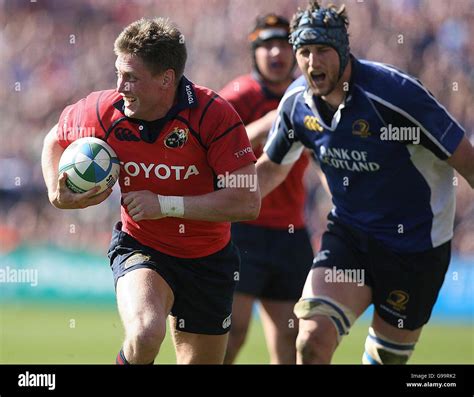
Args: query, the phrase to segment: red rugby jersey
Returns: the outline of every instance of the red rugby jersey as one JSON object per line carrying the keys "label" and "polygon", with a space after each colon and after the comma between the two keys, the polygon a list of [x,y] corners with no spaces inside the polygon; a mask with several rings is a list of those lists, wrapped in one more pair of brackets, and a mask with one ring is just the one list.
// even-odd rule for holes
{"label": "red rugby jersey", "polygon": [[[217,175],[233,172],[256,161],[242,121],[230,104],[209,89],[195,85],[183,77],[178,88],[177,102],[164,118],[150,122],[126,117],[123,113],[123,99],[115,90],[94,92],[78,102],[65,108],[60,117],[57,133],[59,142],[64,149],[74,140],[84,136],[93,136],[106,140],[116,152],[121,164],[119,183],[122,192],[147,190],[164,195],[189,196],[205,194],[217,190]],[[230,240],[230,223],[200,221],[169,217],[160,219],[134,222],[127,212],[126,208],[121,206],[122,229],[143,244],[170,255],[185,258],[202,257],[221,250]]]}
{"label": "red rugby jersey", "polygon": [[[294,165],[285,181],[263,199],[259,216],[256,220],[244,222],[250,224],[277,229],[287,229],[291,223],[296,228],[304,227],[304,216],[305,190],[302,177],[309,162],[307,155],[303,154]],[[232,104],[246,125],[262,117],[270,111],[277,108],[281,97],[271,93],[254,76],[249,74],[237,78],[226,85],[219,93],[223,97]],[[253,151],[258,158],[264,152],[261,145]]]}

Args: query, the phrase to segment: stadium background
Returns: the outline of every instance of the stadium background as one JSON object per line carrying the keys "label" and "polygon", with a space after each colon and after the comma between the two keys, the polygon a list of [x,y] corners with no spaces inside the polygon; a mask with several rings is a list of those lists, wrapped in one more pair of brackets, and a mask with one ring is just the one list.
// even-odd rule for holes
{"label": "stadium background", "polygon": [[[0,282],[0,363],[112,363],[121,342],[122,328],[115,308],[112,277],[105,254],[109,240],[111,227],[118,217],[119,195],[116,188],[112,198],[98,206],[80,211],[59,211],[48,203],[39,163],[43,137],[56,122],[64,106],[81,98],[91,91],[115,86],[113,43],[116,36],[125,25],[143,16],[168,16],[178,24],[186,38],[189,54],[186,75],[194,82],[218,90],[232,78],[249,71],[251,62],[246,37],[257,15],[273,11],[290,17],[298,6],[305,6],[306,1],[280,0],[113,1],[109,0],[0,0],[0,77],[1,81],[0,102],[0,269],[29,269],[38,271],[38,285]],[[393,64],[420,78],[424,83],[462,124],[472,140],[474,128],[474,0],[346,0],[350,18],[351,49],[356,56]],[[453,259],[430,325],[426,328],[411,363],[474,363],[474,195],[461,178],[458,186]],[[320,183],[312,174],[307,177],[309,187],[307,213],[315,249],[319,244],[330,202]],[[359,363],[370,315],[366,314],[345,339],[335,358],[335,363]],[[268,357],[257,314],[247,343],[238,360],[242,363],[267,363]],[[168,335],[157,363],[173,363],[175,358]]]}

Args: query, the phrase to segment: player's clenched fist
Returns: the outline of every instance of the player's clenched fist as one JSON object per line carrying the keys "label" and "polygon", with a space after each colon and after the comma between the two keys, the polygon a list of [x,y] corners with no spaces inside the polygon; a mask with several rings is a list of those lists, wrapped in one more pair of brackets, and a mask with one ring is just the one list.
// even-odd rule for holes
{"label": "player's clenched fist", "polygon": [[106,199],[107,199],[112,192],[112,189],[110,188],[97,195],[97,193],[100,189],[99,185],[84,193],[76,193],[70,190],[66,185],[67,175],[68,174],[64,173],[59,177],[55,196],[50,200],[55,207],[62,209],[80,209],[99,204]]}
{"label": "player's clenched fist", "polygon": [[123,193],[123,205],[126,206],[128,212],[135,222],[150,219],[159,219],[165,217],[162,213],[159,200],[158,195],[146,190],[136,191],[127,193]]}

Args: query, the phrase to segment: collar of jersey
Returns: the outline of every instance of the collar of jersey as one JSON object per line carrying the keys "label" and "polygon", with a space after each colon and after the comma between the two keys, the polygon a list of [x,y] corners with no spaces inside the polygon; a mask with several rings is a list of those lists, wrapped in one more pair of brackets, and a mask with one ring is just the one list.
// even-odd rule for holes
{"label": "collar of jersey", "polygon": [[352,99],[354,91],[355,83],[357,76],[359,72],[359,62],[356,57],[351,54],[350,55],[350,61],[352,66],[351,77],[349,83],[349,89],[346,97],[345,104],[346,107],[352,105]]}
{"label": "collar of jersey", "polygon": [[[167,113],[164,117],[152,121],[148,121],[134,118],[130,118],[125,115],[114,122],[113,126],[116,126],[120,122],[126,120],[132,123],[139,124],[140,136],[143,141],[149,143],[154,143],[167,123],[178,115],[183,109],[198,107],[198,101],[193,84],[184,75],[180,81],[177,91],[177,101]],[[123,114],[124,100],[122,99],[112,105]]]}
{"label": "collar of jersey", "polygon": [[[161,125],[165,122],[171,119],[181,112],[187,108],[193,108],[198,106],[198,102],[193,83],[184,76],[182,76],[177,89],[177,103],[171,107],[165,116],[159,119],[151,121],[147,121],[133,118],[128,118],[132,121],[136,123],[137,122],[152,125],[158,124]],[[124,101],[125,100],[121,99],[112,105],[117,109],[124,115]]]}
{"label": "collar of jersey", "polygon": [[351,77],[349,83],[349,89],[347,93],[346,98],[343,103],[340,104],[333,117],[332,121],[331,126],[328,126],[320,115],[309,87],[309,85],[303,94],[303,98],[306,104],[318,118],[323,126],[328,130],[333,131],[336,129],[341,117],[341,111],[346,107],[351,106],[355,83],[358,66],[359,61],[351,54],[350,59],[352,66]]}

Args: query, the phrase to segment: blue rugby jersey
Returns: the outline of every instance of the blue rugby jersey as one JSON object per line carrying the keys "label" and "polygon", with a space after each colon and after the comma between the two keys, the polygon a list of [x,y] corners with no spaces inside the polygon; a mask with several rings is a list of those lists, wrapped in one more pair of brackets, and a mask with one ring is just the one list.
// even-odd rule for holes
{"label": "blue rugby jersey", "polygon": [[440,245],[452,238],[455,208],[454,171],[445,161],[456,149],[465,133],[461,126],[417,79],[389,65],[352,58],[352,74],[345,102],[340,105],[328,125],[321,116],[319,103],[312,95],[303,76],[296,80],[288,89],[279,106],[279,115],[274,124],[264,149],[274,163],[289,164],[297,160],[305,147],[312,149],[327,179],[334,206],[332,213],[342,222],[367,233],[396,252],[420,252]]}

